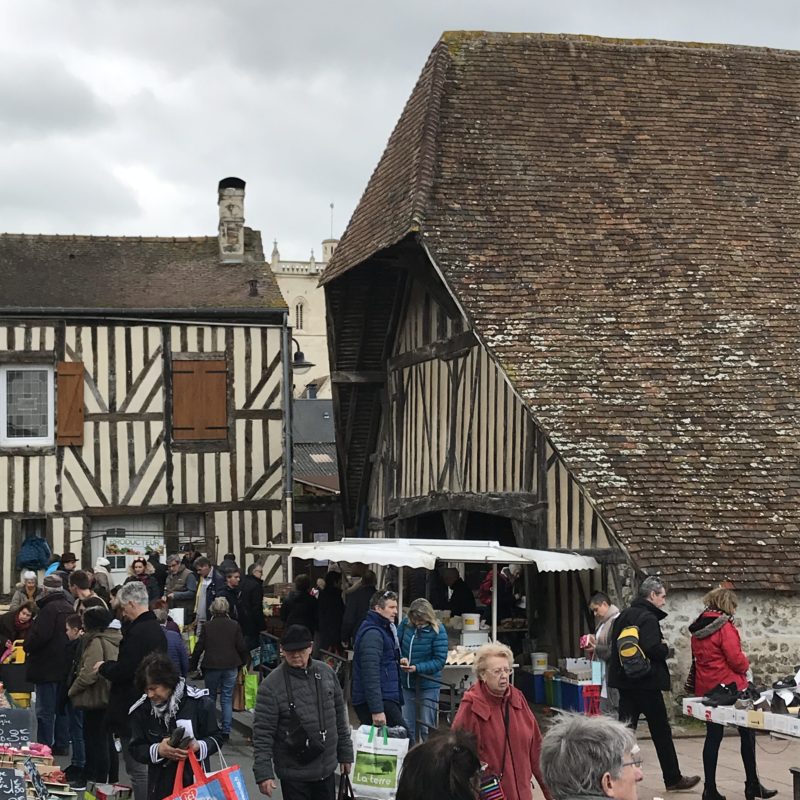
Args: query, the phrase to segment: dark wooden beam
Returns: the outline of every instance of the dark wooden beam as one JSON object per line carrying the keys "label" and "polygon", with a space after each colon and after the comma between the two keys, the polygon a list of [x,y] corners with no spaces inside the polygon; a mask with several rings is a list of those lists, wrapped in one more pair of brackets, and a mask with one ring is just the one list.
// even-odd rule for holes
{"label": "dark wooden beam", "polygon": [[408,519],[428,513],[443,511],[470,511],[508,517],[512,519],[525,519],[539,509],[540,503],[537,495],[533,493],[492,492],[488,493],[432,493],[423,497],[392,499],[388,502],[387,516],[393,516],[399,519]]}
{"label": "dark wooden beam", "polygon": [[389,371],[402,369],[434,359],[451,360],[464,355],[479,343],[472,329],[445,340],[441,340],[420,347],[414,350],[399,354],[388,360],[387,367]]}
{"label": "dark wooden beam", "polygon": [[366,370],[351,371],[344,370],[340,371],[333,371],[330,376],[331,382],[335,384],[383,384],[386,380],[386,373],[380,370],[372,371]]}

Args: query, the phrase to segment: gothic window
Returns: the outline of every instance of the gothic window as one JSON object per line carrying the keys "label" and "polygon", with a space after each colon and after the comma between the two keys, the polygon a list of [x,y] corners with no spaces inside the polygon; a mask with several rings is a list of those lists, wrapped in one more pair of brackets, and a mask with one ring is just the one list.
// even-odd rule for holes
{"label": "gothic window", "polygon": [[295,302],[295,324],[294,326],[295,330],[304,330],[305,303],[302,299]]}

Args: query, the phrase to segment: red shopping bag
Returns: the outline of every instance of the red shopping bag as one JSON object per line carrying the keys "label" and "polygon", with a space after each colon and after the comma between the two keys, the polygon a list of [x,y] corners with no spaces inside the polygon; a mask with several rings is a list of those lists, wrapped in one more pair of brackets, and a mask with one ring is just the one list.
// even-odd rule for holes
{"label": "red shopping bag", "polygon": [[[244,779],[238,766],[227,766],[221,753],[219,754],[224,768],[219,771],[206,774],[194,751],[190,750],[187,761],[180,761],[178,765],[172,792],[165,800],[250,800]],[[184,786],[184,770],[188,760],[194,779],[190,786]]]}

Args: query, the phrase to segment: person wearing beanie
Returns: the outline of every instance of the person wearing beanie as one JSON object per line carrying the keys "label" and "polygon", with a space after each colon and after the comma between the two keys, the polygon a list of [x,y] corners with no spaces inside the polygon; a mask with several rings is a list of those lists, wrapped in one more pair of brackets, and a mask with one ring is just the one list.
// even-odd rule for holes
{"label": "person wearing beanie", "polygon": [[67,714],[58,713],[59,698],[63,689],[64,667],[68,646],[68,639],[66,631],[66,620],[73,612],[73,606],[64,590],[62,577],[55,573],[44,578],[43,595],[39,601],[39,612],[34,620],[24,646],[28,681],[35,684],[36,697],[37,741],[52,748],[56,754],[66,754],[69,736]]}
{"label": "person wearing beanie", "polygon": [[98,556],[94,566],[95,581],[96,585],[104,589],[106,593],[110,595],[111,590],[114,586],[114,580],[109,571],[110,562],[106,557]]}
{"label": "person wearing beanie", "polygon": [[29,601],[37,603],[42,596],[43,592],[42,588],[38,585],[38,578],[37,573],[30,570],[24,570],[21,576],[21,582],[17,584],[9,606],[9,611],[16,611],[25,603]]}

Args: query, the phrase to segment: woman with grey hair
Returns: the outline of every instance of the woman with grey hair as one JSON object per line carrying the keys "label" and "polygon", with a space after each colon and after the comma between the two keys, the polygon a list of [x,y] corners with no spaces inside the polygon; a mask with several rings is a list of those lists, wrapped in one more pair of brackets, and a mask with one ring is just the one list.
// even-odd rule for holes
{"label": "woman with grey hair", "polygon": [[21,575],[21,582],[16,585],[9,607],[9,611],[17,611],[27,602],[37,603],[43,595],[43,589],[39,586],[37,573],[30,570],[24,570]]}
{"label": "woman with grey hair", "polygon": [[221,728],[223,741],[227,741],[230,735],[232,723],[233,695],[239,668],[247,662],[249,654],[240,625],[228,615],[230,607],[227,599],[218,597],[213,600],[210,610],[212,619],[203,626],[191,659],[190,670],[196,670],[201,657],[204,681],[213,702],[216,703],[216,696],[219,691],[222,717]]}
{"label": "woman with grey hair", "polygon": [[632,730],[622,723],[605,716],[588,717],[563,712],[553,723],[542,740],[540,760],[542,775],[555,800],[587,800],[591,798],[613,797],[622,800],[637,800],[636,784],[643,779],[642,763]]}

